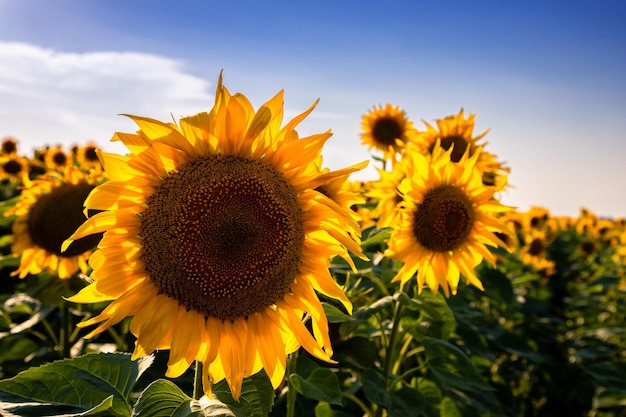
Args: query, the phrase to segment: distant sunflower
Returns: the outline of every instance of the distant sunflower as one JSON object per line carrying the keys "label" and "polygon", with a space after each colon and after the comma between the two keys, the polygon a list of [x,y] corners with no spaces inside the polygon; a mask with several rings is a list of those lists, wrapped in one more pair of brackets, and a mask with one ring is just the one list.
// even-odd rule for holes
{"label": "distant sunflower", "polygon": [[[283,381],[287,355],[302,346],[315,357],[329,362],[332,354],[327,320],[316,292],[338,300],[351,312],[351,303],[329,273],[330,259],[336,255],[346,257],[348,249],[361,257],[357,225],[340,198],[336,201],[319,188],[340,186],[332,181],[360,167],[322,173],[316,163],[330,132],[299,138],[294,128],[313,110],[314,105],[281,128],[283,113],[283,91],[255,111],[244,94],[231,95],[222,83],[220,74],[213,110],[181,119],[178,125],[130,115],[140,128],[137,134],[116,133],[113,139],[122,141],[131,152],[126,157],[100,152],[104,168],[112,180],[96,188],[84,203],[88,209],[105,211],[88,219],[67,242],[95,233],[105,232],[98,250],[89,258],[94,282],[69,300],[84,303],[113,300],[101,314],[80,324],[81,327],[101,323],[88,336],[92,336],[133,315],[129,328],[137,338],[132,358],[142,357],[158,349],[170,349],[167,377],[179,377],[195,359],[202,362],[204,389],[209,394],[210,383],[226,379],[235,398],[239,398],[243,378],[265,369],[275,388]],[[314,334],[310,334],[302,320],[306,312]]]}
{"label": "distant sunflower", "polygon": [[87,260],[97,245],[101,235],[97,234],[77,240],[65,251],[61,253],[61,244],[84,222],[83,203],[88,194],[99,183],[104,181],[103,177],[85,173],[75,167],[69,167],[63,171],[49,172],[32,181],[26,177],[19,200],[6,214],[18,216],[13,225],[13,240],[12,253],[21,256],[19,268],[12,274],[23,278],[30,274],[37,274],[47,269],[56,274],[62,279],[69,278],[78,272],[88,273]]}
{"label": "distant sunflower", "polygon": [[55,169],[62,169],[72,164],[71,155],[64,151],[61,146],[56,146],[46,150],[45,157],[45,163],[48,168]]}
{"label": "distant sunflower", "polygon": [[379,175],[379,180],[371,182],[367,196],[377,201],[376,206],[372,212],[372,217],[376,219],[376,224],[378,228],[389,227],[397,227],[396,223],[398,212],[398,206],[403,200],[402,195],[398,192],[398,187],[402,181],[407,176],[410,169],[410,165],[415,159],[411,157],[411,153],[417,151],[412,147],[407,147],[405,154],[392,168],[391,171],[377,168]]}
{"label": "distant sunflower", "polygon": [[532,229],[524,233],[524,240],[523,245],[519,249],[521,253],[521,258],[524,263],[531,266],[537,271],[546,275],[552,275],[555,270],[555,264],[553,260],[548,259],[548,248],[551,243],[550,235],[544,230],[536,229]]}
{"label": "distant sunflower", "polygon": [[97,152],[100,148],[95,144],[91,142],[84,146],[78,146],[72,149],[73,156],[76,162],[81,166],[87,168],[96,168],[100,169],[102,167]]}
{"label": "distant sunflower", "polygon": [[17,140],[11,137],[7,137],[2,140],[2,141],[0,145],[0,155],[13,155],[17,154],[18,144]]}
{"label": "distant sunflower", "polygon": [[[464,111],[460,110],[458,114],[435,120],[437,126],[435,127],[424,121],[427,131],[420,131],[416,143],[426,152],[432,152],[436,142],[439,141],[443,150],[453,149],[450,155],[451,161],[458,162],[467,151],[470,157],[480,148],[485,146],[488,142],[480,141],[488,134],[489,128],[478,135],[474,137],[475,115],[470,115],[466,117]],[[510,169],[502,165],[494,154],[482,150],[475,166],[481,171],[484,185],[495,186],[498,190],[507,185],[507,176]]]}
{"label": "distant sunflower", "polygon": [[363,133],[361,135],[362,143],[369,146],[370,149],[374,148],[383,153],[383,159],[395,162],[396,156],[402,153],[405,145],[414,141],[418,133],[404,111],[398,107],[387,103],[384,107],[380,106],[374,106],[372,110],[363,116],[361,125]]}
{"label": "distant sunflower", "polygon": [[0,180],[5,179],[12,181],[21,181],[24,175],[29,172],[29,163],[28,159],[21,157],[16,154],[12,154],[8,155],[0,156]]}
{"label": "distant sunflower", "polygon": [[467,152],[455,163],[450,162],[451,149],[444,151],[437,141],[430,157],[417,153],[407,155],[415,159],[407,176],[398,187],[404,200],[400,207],[400,223],[389,238],[386,256],[405,262],[394,279],[404,284],[417,272],[418,292],[426,283],[434,293],[441,286],[446,296],[456,293],[461,274],[474,286],[483,289],[482,283],[476,276],[474,269],[483,259],[495,264],[495,257],[486,246],[507,247],[494,233],[510,234],[507,227],[496,219],[496,214],[511,209],[502,205],[493,198],[496,188],[483,185],[480,171],[476,167],[479,149],[469,158]]}

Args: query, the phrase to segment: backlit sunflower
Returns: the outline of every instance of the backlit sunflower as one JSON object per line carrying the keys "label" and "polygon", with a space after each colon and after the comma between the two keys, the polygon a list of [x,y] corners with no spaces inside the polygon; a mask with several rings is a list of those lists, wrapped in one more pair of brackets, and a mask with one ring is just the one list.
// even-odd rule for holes
{"label": "backlit sunflower", "polygon": [[105,179],[100,175],[88,174],[74,167],[69,167],[63,171],[49,172],[31,181],[26,175],[19,200],[6,214],[18,216],[13,225],[13,237],[12,252],[16,255],[21,255],[20,265],[13,275],[18,275],[23,278],[30,274],[37,274],[47,269],[56,274],[62,279],[69,278],[78,272],[88,273],[87,260],[97,245],[101,235],[97,234],[77,240],[65,251],[61,253],[61,245],[85,220],[83,209],[83,202],[91,190]]}
{"label": "backlit sunflower", "polygon": [[494,199],[495,187],[485,186],[476,165],[480,150],[469,157],[466,151],[456,163],[450,163],[450,156],[454,149],[443,150],[437,141],[430,157],[416,152],[406,156],[414,158],[406,177],[400,184],[398,188],[404,200],[400,207],[400,221],[390,237],[385,255],[405,263],[393,279],[404,284],[416,273],[419,293],[426,283],[434,293],[441,286],[446,296],[456,293],[461,273],[473,285],[482,289],[482,284],[475,274],[474,268],[484,259],[494,264],[495,257],[486,246],[507,246],[494,233],[510,234],[507,227],[496,219],[496,214],[510,209]]}
{"label": "backlit sunflower", "polygon": [[405,145],[414,142],[418,133],[404,111],[398,107],[387,103],[384,107],[380,106],[374,106],[373,109],[362,117],[361,127],[363,131],[361,135],[362,143],[383,153],[383,160],[390,160],[395,163],[396,156],[402,153]]}
{"label": "backlit sunflower", "polygon": [[97,152],[100,148],[95,144],[91,142],[84,146],[77,146],[72,149],[73,157],[78,164],[83,167],[88,168],[92,168],[101,169],[101,163],[98,157]]}
{"label": "backlit sunflower", "polygon": [[72,160],[71,155],[65,152],[61,146],[56,146],[47,150],[45,154],[45,163],[48,168],[55,169],[62,169],[72,164]]}
{"label": "backlit sunflower", "polygon": [[11,154],[9,155],[0,156],[0,180],[7,179],[14,182],[18,182],[22,180],[23,176],[29,172],[29,163],[28,159],[17,155],[18,154]]}
{"label": "backlit sunflower", "polygon": [[[105,232],[98,250],[89,258],[94,282],[69,300],[84,303],[113,300],[101,314],[82,323],[81,327],[101,323],[88,336],[95,335],[131,315],[130,331],[137,337],[133,358],[143,357],[157,349],[170,349],[167,376],[178,377],[196,360],[203,362],[204,389],[209,394],[211,382],[226,379],[235,398],[239,397],[243,378],[265,369],[275,388],[284,379],[286,355],[302,347],[316,357],[329,362],[332,353],[327,320],[316,292],[338,300],[351,312],[351,303],[329,273],[330,259],[335,256],[347,257],[349,249],[361,257],[357,224],[341,199],[328,198],[322,187],[339,187],[333,179],[344,178],[360,166],[334,172],[322,172],[317,163],[330,132],[299,138],[294,128],[312,111],[314,105],[281,128],[283,113],[283,91],[255,111],[245,95],[228,93],[219,76],[213,110],[181,119],[177,125],[129,115],[139,126],[138,134],[116,133],[113,140],[121,140],[131,152],[126,157],[100,152],[104,168],[112,180],[96,188],[85,201],[86,208],[105,211],[88,219],[67,242],[95,233]],[[302,321],[305,314],[310,318],[312,335]]]}
{"label": "backlit sunflower", "polygon": [[547,276],[555,273],[555,262],[549,259],[548,248],[552,242],[549,234],[544,230],[534,228],[525,232],[523,245],[519,249],[522,261],[526,264],[532,266],[537,271]]}
{"label": "backlit sunflower", "polygon": [[[453,148],[450,159],[456,163],[461,159],[465,152],[469,152],[470,158],[480,148],[484,147],[488,142],[481,142],[488,132],[489,128],[478,135],[474,137],[475,115],[470,115],[466,117],[464,111],[460,110],[458,114],[435,120],[436,127],[424,121],[427,131],[419,131],[419,135],[415,142],[426,152],[432,152],[436,142],[440,141],[441,147],[447,150]],[[485,185],[494,186],[498,189],[504,188],[507,184],[507,176],[510,169],[502,165],[494,154],[485,151],[482,148],[475,166],[482,172],[483,181]]]}

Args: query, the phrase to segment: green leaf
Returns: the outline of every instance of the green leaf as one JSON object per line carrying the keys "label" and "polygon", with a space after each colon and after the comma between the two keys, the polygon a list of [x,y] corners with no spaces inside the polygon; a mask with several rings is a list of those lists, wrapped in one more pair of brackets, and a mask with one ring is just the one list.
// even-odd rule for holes
{"label": "green leaf", "polygon": [[440,417],[462,417],[463,415],[456,405],[455,402],[448,397],[444,397],[441,403],[441,410]]}
{"label": "green leaf", "polygon": [[17,360],[22,360],[31,354],[39,350],[40,346],[34,341],[23,335],[12,335],[5,337],[0,337],[0,364],[10,361]]}
{"label": "green leaf", "polygon": [[110,414],[129,417],[131,410],[128,398],[139,376],[152,363],[152,357],[143,358],[137,361],[131,361],[129,354],[112,353],[114,354],[90,354],[74,359],[66,359],[24,371],[12,378],[0,381],[0,406],[16,415],[29,415],[33,409],[37,409],[36,415],[44,416],[64,414],[74,414],[86,412],[97,406],[103,407],[104,401],[111,397]]}
{"label": "green leaf", "polygon": [[382,375],[374,369],[367,369],[362,373],[361,381],[364,395],[370,402],[381,406],[387,409],[391,406],[391,400],[387,392],[386,393],[385,381]]}
{"label": "green leaf", "polygon": [[236,417],[267,417],[272,407],[274,399],[274,390],[269,379],[263,370],[258,373],[244,379],[239,400],[238,402],[233,399],[231,392],[225,379],[212,386],[214,396],[228,406],[234,413]]}
{"label": "green leaf", "polygon": [[322,305],[324,310],[325,315],[330,323],[339,323],[347,321],[353,320],[353,317],[343,312],[333,305],[323,301]]}
{"label": "green leaf", "polygon": [[426,401],[419,391],[408,387],[402,387],[401,389],[390,394],[390,406],[388,410],[388,417],[397,417],[416,416],[423,415]]}
{"label": "green leaf", "polygon": [[297,392],[306,397],[319,401],[327,402],[331,404],[341,405],[342,393],[337,376],[334,372],[327,368],[318,367],[312,371],[310,375],[305,379],[297,374],[291,374],[289,377],[290,382]]}
{"label": "green leaf", "polygon": [[581,366],[583,367],[581,368],[593,378],[597,385],[606,388],[607,391],[622,394],[626,394],[626,384],[623,382],[626,381],[626,363],[620,362],[604,362]]}
{"label": "green leaf", "polygon": [[383,243],[388,240],[391,235],[393,229],[389,227],[390,228],[375,229],[368,235],[366,240],[362,241],[361,245],[363,249],[365,249],[371,246],[378,244]]}
{"label": "green leaf", "polygon": [[494,390],[491,386],[484,381],[468,357],[457,347],[443,340],[426,337],[422,341],[428,362],[428,367],[437,381],[444,385],[464,390],[476,391],[485,390]]}
{"label": "green leaf", "polygon": [[173,382],[163,379],[159,379],[150,384],[141,394],[133,409],[132,416],[135,417],[149,416],[154,417],[177,417],[196,416],[200,417],[205,415],[199,401],[193,399],[188,396],[176,386]]}

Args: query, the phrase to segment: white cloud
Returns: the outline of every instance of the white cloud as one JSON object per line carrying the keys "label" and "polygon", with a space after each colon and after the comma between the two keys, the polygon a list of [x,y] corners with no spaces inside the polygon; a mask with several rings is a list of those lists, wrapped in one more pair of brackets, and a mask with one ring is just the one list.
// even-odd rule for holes
{"label": "white cloud", "polygon": [[102,147],[111,149],[117,146],[108,142],[114,131],[134,131],[134,125],[119,113],[129,113],[168,120],[172,113],[176,118],[209,109],[213,101],[213,94],[208,81],[186,73],[182,62],[159,56],[133,52],[109,52],[67,53],[39,47],[31,44],[0,41],[0,137],[11,135],[19,140],[22,152],[27,153],[36,147],[60,144],[68,146],[94,140]]}

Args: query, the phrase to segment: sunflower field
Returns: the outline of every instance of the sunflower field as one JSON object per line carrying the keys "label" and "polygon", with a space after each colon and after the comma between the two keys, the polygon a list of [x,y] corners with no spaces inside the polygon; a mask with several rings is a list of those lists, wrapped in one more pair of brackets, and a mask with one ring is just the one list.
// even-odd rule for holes
{"label": "sunflower field", "polygon": [[[488,149],[487,132],[474,133],[475,115],[462,111],[418,126],[396,105],[375,106],[361,117],[361,142],[372,151],[371,160],[337,170],[326,168],[321,153],[326,142],[334,140],[330,130],[300,138],[295,127],[313,111],[316,103],[291,120],[285,120],[282,90],[256,110],[242,93],[230,94],[219,76],[212,109],[171,123],[127,114],[138,126],[137,132],[112,134],[129,149],[126,155],[109,153],[90,142],[67,148],[52,146],[24,153],[17,138],[5,137],[0,148],[0,416],[233,416],[237,417],[574,416],[607,417],[626,416],[626,219],[603,218],[582,207],[577,217],[557,216],[539,205],[523,212],[500,201],[509,188],[509,167]],[[350,178],[369,164],[375,164],[379,177],[365,182]]]}

